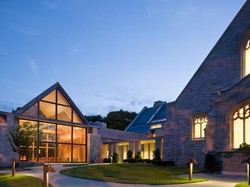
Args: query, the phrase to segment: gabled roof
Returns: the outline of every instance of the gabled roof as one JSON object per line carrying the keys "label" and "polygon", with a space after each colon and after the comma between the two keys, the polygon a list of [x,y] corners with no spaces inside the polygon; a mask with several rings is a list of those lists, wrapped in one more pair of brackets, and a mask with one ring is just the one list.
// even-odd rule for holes
{"label": "gabled roof", "polygon": [[47,96],[56,89],[60,91],[60,94],[62,94],[62,97],[66,99],[66,101],[73,109],[84,124],[87,124],[88,122],[85,118],[84,116],[78,108],[73,101],[66,92],[60,84],[61,83],[57,82],[32,100],[22,107],[17,109],[14,113],[14,115],[19,117],[23,115],[23,113],[29,109],[34,106],[41,100]]}
{"label": "gabled roof", "polygon": [[159,105],[154,105],[154,106],[149,108],[145,107],[144,107],[136,117],[129,125],[125,130],[125,131],[132,132],[147,134],[148,134],[150,130],[150,126],[153,124],[164,122],[166,121],[166,102],[161,102],[161,104]]}
{"label": "gabled roof", "polygon": [[[243,6],[231,22],[227,28],[212,49],[208,54],[202,63],[196,71],[177,98],[176,101],[181,103],[185,101],[189,102],[190,100],[186,97],[192,95],[196,95],[197,98],[201,97],[205,100],[209,100],[212,92],[223,89],[224,87],[228,87],[241,80],[241,75],[240,77],[241,62],[240,51],[243,40],[249,31],[250,17],[250,0],[246,0],[245,4]],[[209,110],[210,106],[207,106],[206,110]],[[204,106],[201,107],[204,109]]]}

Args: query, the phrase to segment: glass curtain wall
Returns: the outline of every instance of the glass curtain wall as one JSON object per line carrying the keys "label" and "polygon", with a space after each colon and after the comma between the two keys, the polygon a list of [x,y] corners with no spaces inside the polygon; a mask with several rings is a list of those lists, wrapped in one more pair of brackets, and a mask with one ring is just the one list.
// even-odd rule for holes
{"label": "glass curtain wall", "polygon": [[35,125],[39,135],[35,140],[30,147],[32,151],[32,156],[30,161],[49,162],[86,162],[86,134],[87,132],[85,127],[81,127],[69,125],[57,124],[52,123],[35,121],[25,120],[19,120],[19,125],[22,125],[26,123]]}

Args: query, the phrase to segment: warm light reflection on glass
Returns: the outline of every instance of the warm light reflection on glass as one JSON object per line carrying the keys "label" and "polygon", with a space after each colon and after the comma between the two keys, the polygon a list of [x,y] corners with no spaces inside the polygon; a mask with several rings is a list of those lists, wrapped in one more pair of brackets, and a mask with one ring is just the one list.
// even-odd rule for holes
{"label": "warm light reflection on glass", "polygon": [[193,138],[196,139],[200,139],[205,137],[205,133],[204,130],[207,124],[207,116],[203,117],[195,117],[194,120],[193,126],[194,124],[193,131]]}
{"label": "warm light reflection on glass", "polygon": [[161,128],[163,126],[160,124],[153,124],[155,125],[151,125],[150,128],[151,129]]}
{"label": "warm light reflection on glass", "polygon": [[[42,132],[38,136],[34,138],[34,142],[29,146],[32,151],[31,159],[27,161],[51,162],[86,162],[86,135],[87,133],[86,128],[79,127],[75,127],[70,125],[66,125],[35,121],[27,120],[21,120],[20,118],[19,123],[20,127],[25,124],[30,124],[34,125],[35,129]],[[71,132],[73,128],[73,133]]]}
{"label": "warm light reflection on glass", "polygon": [[239,145],[243,143],[250,143],[250,136],[249,138],[250,132],[250,106],[247,104],[234,113],[233,130],[233,148],[239,148]]}
{"label": "warm light reflection on glass", "polygon": [[248,40],[245,50],[245,75],[248,75],[250,72],[250,40]]}
{"label": "warm light reflection on glass", "polygon": [[[38,116],[43,118],[60,120],[61,121],[73,122],[76,123],[83,124],[83,122],[80,117],[76,112],[73,107],[71,107],[67,100],[59,90],[54,90],[51,92],[41,100],[26,110],[23,114],[24,115],[36,117]],[[57,96],[56,98],[56,94],[57,92]]]}

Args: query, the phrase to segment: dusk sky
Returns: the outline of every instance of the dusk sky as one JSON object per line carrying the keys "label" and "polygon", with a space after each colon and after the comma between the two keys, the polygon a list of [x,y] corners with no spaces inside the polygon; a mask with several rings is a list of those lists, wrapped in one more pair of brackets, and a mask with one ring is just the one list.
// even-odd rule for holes
{"label": "dusk sky", "polygon": [[109,111],[124,110],[139,112],[145,106],[151,107],[154,101],[160,100],[170,102],[175,100],[218,40],[234,17],[243,5],[246,0],[59,0],[0,0],[0,63],[1,67],[0,84],[0,111],[10,111],[24,105],[56,82],[60,83],[84,115],[106,115]]}

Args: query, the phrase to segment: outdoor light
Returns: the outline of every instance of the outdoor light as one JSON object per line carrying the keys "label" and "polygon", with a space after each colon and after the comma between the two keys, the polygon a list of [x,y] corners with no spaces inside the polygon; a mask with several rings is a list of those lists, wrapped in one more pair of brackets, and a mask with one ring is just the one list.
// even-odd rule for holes
{"label": "outdoor light", "polygon": [[44,178],[43,183],[43,187],[48,187],[49,179],[49,172],[56,172],[54,168],[51,167],[53,166],[49,166],[49,165],[45,163],[44,165],[43,178]]}
{"label": "outdoor light", "polygon": [[193,180],[192,179],[193,169],[193,164],[196,164],[198,162],[193,158],[191,157],[189,161],[189,181]]}
{"label": "outdoor light", "polygon": [[249,166],[250,162],[250,158],[246,158],[248,159],[245,159],[240,163],[248,165],[247,166],[247,177],[248,185],[250,185],[250,167]]}
{"label": "outdoor light", "polygon": [[19,161],[13,158],[12,159],[12,175],[10,176],[15,176],[15,162]]}

